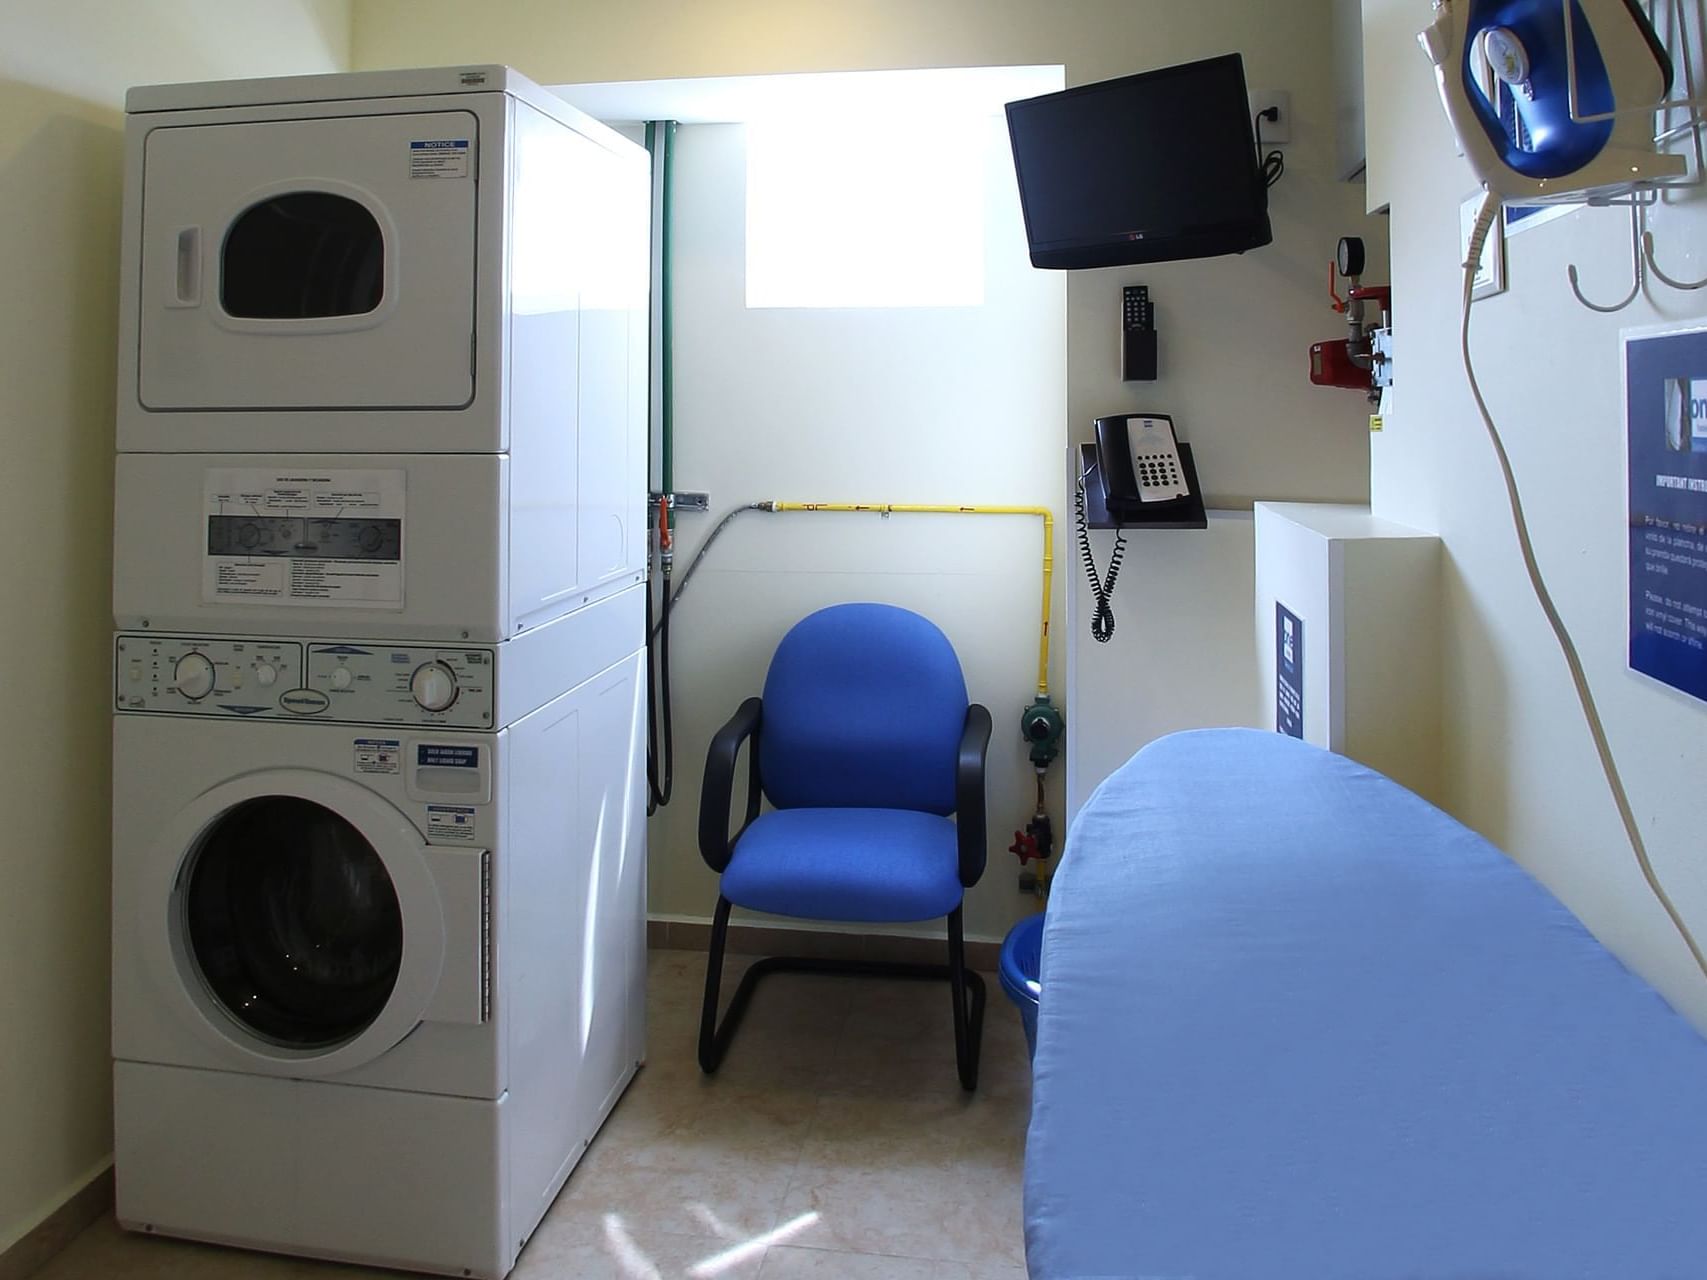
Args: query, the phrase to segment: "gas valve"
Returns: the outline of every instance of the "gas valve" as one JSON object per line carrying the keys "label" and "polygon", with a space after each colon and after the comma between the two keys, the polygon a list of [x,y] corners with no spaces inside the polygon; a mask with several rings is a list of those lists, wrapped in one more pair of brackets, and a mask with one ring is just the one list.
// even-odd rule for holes
{"label": "gas valve", "polygon": [[1053,840],[1052,823],[1047,814],[1039,812],[1027,825],[1023,831],[1015,831],[1013,844],[1009,845],[1009,851],[1017,855],[1022,865],[1033,860],[1040,862],[1047,860],[1053,853]]}
{"label": "gas valve", "polygon": [[1032,841],[1040,861],[1047,860],[1053,854],[1053,838],[1052,823],[1048,814],[1040,811],[1026,827],[1026,834]]}
{"label": "gas valve", "polygon": [[1022,866],[1033,860],[1041,861],[1043,856],[1040,852],[1037,839],[1027,831],[1015,830],[1014,841],[1009,847],[1009,852],[1016,854]]}
{"label": "gas valve", "polygon": [[1030,745],[1030,758],[1033,765],[1040,770],[1048,767],[1059,754],[1065,729],[1064,719],[1047,694],[1040,694],[1035,701],[1022,712],[1021,725],[1022,735]]}

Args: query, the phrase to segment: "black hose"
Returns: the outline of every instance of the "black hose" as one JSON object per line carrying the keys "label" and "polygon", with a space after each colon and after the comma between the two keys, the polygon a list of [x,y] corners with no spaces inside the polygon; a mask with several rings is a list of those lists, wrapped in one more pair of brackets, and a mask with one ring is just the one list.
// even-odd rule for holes
{"label": "black hose", "polygon": [[645,584],[646,670],[647,698],[646,744],[647,816],[654,814],[659,806],[657,720],[657,688],[654,676],[655,665],[652,582],[649,574]]}
{"label": "black hose", "polygon": [[[682,578],[669,599],[669,606],[672,610],[680,600],[690,582],[710,548],[731,522],[744,513],[751,511],[771,511],[775,508],[773,502],[759,501],[738,506],[726,513],[698,548]],[[649,639],[657,634],[662,625],[654,626],[649,614],[647,624],[647,632]]]}
{"label": "black hose", "polygon": [[668,577],[664,577],[662,616],[655,629],[653,623],[654,607],[652,582],[649,578],[645,588],[645,622],[647,637],[647,750],[648,817],[669,803],[673,790],[673,716],[669,646],[670,618],[673,611]]}
{"label": "black hose", "polygon": [[662,807],[669,803],[673,790],[673,701],[671,691],[670,623],[674,608],[670,590],[670,577],[666,574],[663,580],[663,603],[659,642],[660,692],[662,728],[661,777],[657,789],[657,806]]}

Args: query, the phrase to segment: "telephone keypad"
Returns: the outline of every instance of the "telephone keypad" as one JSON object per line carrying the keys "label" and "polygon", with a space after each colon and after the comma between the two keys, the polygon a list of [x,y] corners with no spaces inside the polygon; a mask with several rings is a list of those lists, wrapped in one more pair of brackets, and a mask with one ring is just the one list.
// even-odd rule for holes
{"label": "telephone keypad", "polygon": [[1141,455],[1136,459],[1140,483],[1144,488],[1163,489],[1181,487],[1183,482],[1177,462],[1172,455],[1158,453],[1150,456]]}

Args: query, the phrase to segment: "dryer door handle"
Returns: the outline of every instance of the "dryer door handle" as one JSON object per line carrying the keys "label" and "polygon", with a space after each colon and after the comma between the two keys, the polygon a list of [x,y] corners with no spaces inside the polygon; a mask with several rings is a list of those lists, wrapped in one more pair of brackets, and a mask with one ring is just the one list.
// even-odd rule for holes
{"label": "dryer door handle", "polygon": [[173,293],[167,304],[179,307],[197,307],[201,304],[202,281],[201,229],[198,225],[180,228],[176,235],[175,269],[172,276]]}

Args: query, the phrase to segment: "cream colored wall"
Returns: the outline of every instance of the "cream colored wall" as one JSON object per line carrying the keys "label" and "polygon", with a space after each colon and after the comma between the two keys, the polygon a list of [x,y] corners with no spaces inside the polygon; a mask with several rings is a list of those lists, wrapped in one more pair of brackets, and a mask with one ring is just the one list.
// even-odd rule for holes
{"label": "cream colored wall", "polygon": [[[1196,448],[1210,500],[1248,507],[1253,497],[1361,501],[1367,495],[1367,434],[1360,396],[1310,387],[1306,373],[1309,342],[1343,331],[1325,302],[1325,268],[1340,234],[1365,233],[1384,260],[1383,226],[1363,215],[1360,189],[1333,180],[1334,101],[1328,0],[1212,0],[1186,5],[1173,0],[930,0],[638,0],[621,6],[570,0],[483,5],[476,23],[456,0],[355,0],[354,55],[358,67],[505,61],[547,84],[786,72],[951,66],[1061,64],[1071,85],[1235,50],[1244,52],[1251,87],[1290,90],[1295,118],[1288,177],[1273,193],[1276,245],[1242,258],[1073,274],[1067,279],[1067,400],[1053,419],[1038,421],[1033,453],[1010,455],[1043,472],[1033,479],[1066,506],[1064,444],[1090,437],[1093,416],[1152,408],[1172,412]],[[1075,645],[1076,785],[1086,789],[1149,739],[1173,728],[1254,719],[1258,713],[1250,632],[1251,540],[1248,519],[1184,548],[1190,565],[1129,562],[1118,603],[1125,608],[1114,644],[1096,647],[1057,624],[1052,689],[1068,694],[1066,646]],[[1164,375],[1156,384],[1121,384],[1115,357],[1120,286],[1147,281],[1157,302]],[[680,871],[654,882],[653,909],[679,912],[697,898],[709,912],[708,881],[693,865],[690,813],[673,813],[653,830],[654,860]],[[1012,890],[1013,863],[1005,855],[975,903],[979,932],[994,932],[1030,906]],[[688,437],[692,406],[682,405],[684,455],[697,447],[738,457],[756,442],[739,418],[716,423],[697,444]],[[1063,522],[1055,567],[1061,591],[1083,594],[1069,522]],[[719,648],[741,639],[761,649],[774,637],[718,619],[699,640]],[[697,774],[707,742],[696,722],[678,741],[679,769]],[[993,704],[999,735],[1014,735],[1023,685]],[[1010,610],[985,609],[986,634],[1026,627]],[[1008,794],[992,805],[992,824],[1024,814],[1026,797]],[[889,461],[898,486],[922,483],[911,458],[899,453]],[[1009,586],[1027,592],[1031,563],[1019,556]],[[839,591],[879,590],[876,578],[838,581]],[[740,558],[751,528],[714,552]],[[1064,771],[1057,769],[1053,805],[1061,824]],[[678,694],[695,708],[707,691],[683,684]],[[859,379],[865,371],[842,368],[835,377]],[[679,467],[678,484],[698,487]],[[748,496],[715,492],[714,502]]]}
{"label": "cream colored wall", "polygon": [[108,1163],[111,1145],[108,1012],[110,552],[117,254],[123,92],[132,83],[334,70],[348,64],[347,0],[186,0],[117,4],[85,0],[7,0],[0,8],[0,480],[0,543],[9,549],[0,570],[6,625],[0,632],[0,676],[9,724],[0,741],[4,826],[0,849],[0,1253]]}
{"label": "cream colored wall", "polygon": [[[1376,514],[1440,534],[1443,542],[1443,724],[1445,805],[1535,873],[1621,957],[1707,1030],[1707,986],[1639,874],[1601,775],[1564,665],[1523,574],[1494,458],[1468,391],[1459,356],[1458,203],[1476,187],[1440,109],[1430,69],[1413,41],[1427,11],[1404,0],[1365,0],[1366,65],[1381,97],[1370,102],[1371,196],[1391,201],[1398,375],[1395,406],[1371,459]],[[1623,210],[1584,210],[1513,238],[1508,247],[1509,292],[1476,305],[1473,344],[1482,385],[1507,442],[1527,507],[1539,560],[1584,661],[1658,875],[1695,931],[1707,934],[1707,865],[1700,856],[1707,805],[1707,707],[1626,670],[1626,516],[1619,332],[1622,328],[1702,316],[1701,298],[1653,285],[1649,296],[1619,315],[1599,316],[1576,305],[1566,281],[1568,264],[1579,263],[1589,296],[1611,300],[1629,287],[1628,224]],[[1694,198],[1658,209],[1652,218],[1665,268],[1682,279],[1700,278],[1707,255],[1707,201]]]}

